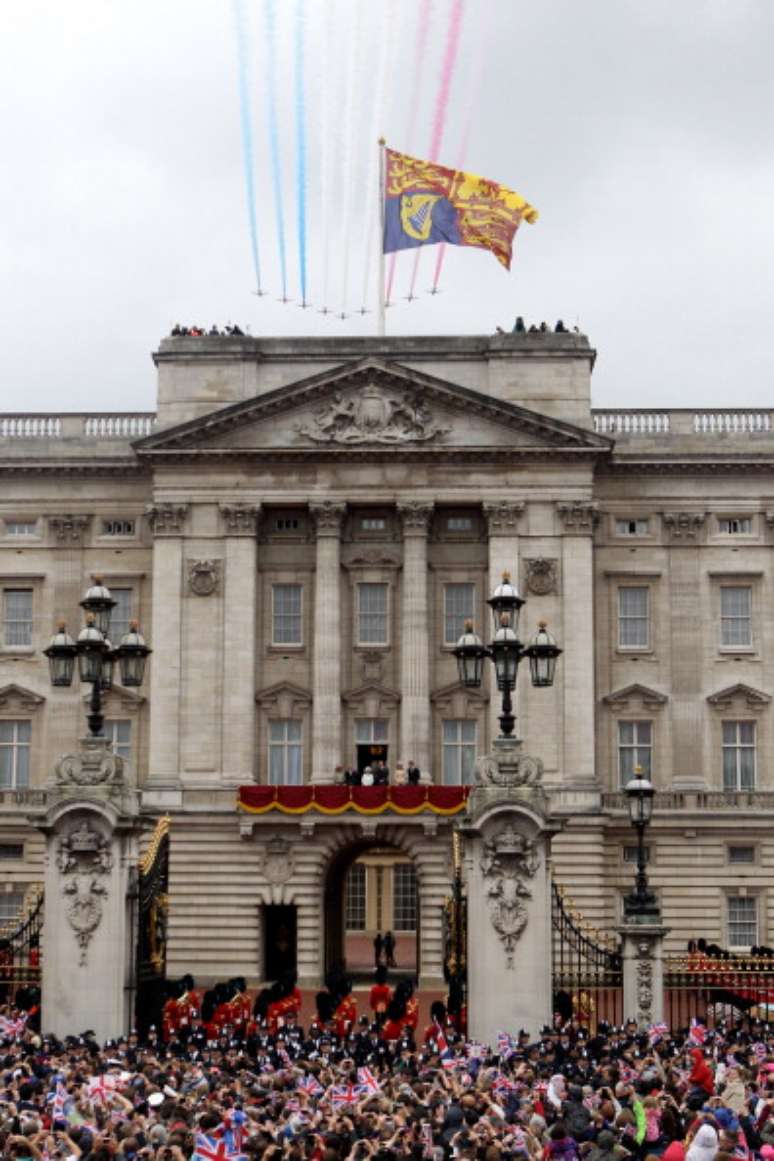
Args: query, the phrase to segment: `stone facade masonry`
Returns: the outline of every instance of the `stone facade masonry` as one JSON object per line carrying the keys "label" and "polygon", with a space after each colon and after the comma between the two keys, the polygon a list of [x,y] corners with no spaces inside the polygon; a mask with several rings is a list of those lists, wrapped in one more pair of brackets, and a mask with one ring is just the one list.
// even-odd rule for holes
{"label": "stone facade masonry", "polygon": [[[385,723],[389,766],[416,758],[427,780],[441,782],[459,767],[462,722],[474,723],[476,755],[487,752],[497,731],[498,700],[487,683],[479,692],[458,685],[450,637],[464,609],[487,638],[491,619],[485,600],[506,568],[527,599],[519,630],[528,637],[544,617],[564,650],[553,689],[533,690],[524,671],[515,700],[526,752],[541,756],[555,809],[565,824],[553,843],[553,872],[591,922],[612,933],[633,874],[620,770],[633,737],[657,787],[655,822],[648,836],[650,868],[673,950],[697,934],[727,945],[729,898],[752,899],[759,943],[773,941],[774,793],[774,434],[769,411],[594,411],[589,404],[594,352],[581,334],[359,339],[164,339],[154,357],[159,374],[158,415],[0,415],[0,723],[30,723],[29,782],[0,788],[1,886],[15,898],[43,880],[43,842],[26,822],[55,762],[83,733],[84,689],[52,690],[41,652],[61,615],[72,632],[80,625],[78,602],[94,575],[121,594],[123,616],[137,616],[154,651],[144,688],[109,692],[105,710],[149,826],[163,810],[172,814],[170,971],[263,977],[262,908],[275,903],[297,906],[299,971],[305,983],[318,983],[326,957],[322,917],[330,862],[371,842],[392,845],[416,862],[421,898],[421,977],[435,986],[441,975],[441,907],[448,890],[450,824],[386,818],[370,822],[247,820],[235,810],[235,787],[268,780],[272,723],[299,722],[303,780],[332,780],[336,766],[353,763],[368,722]],[[12,627],[7,593],[30,593],[31,629]],[[286,843],[288,876],[279,882],[266,853],[271,838]],[[211,938],[227,919],[231,933],[226,963]],[[25,761],[12,737],[11,779]]]}

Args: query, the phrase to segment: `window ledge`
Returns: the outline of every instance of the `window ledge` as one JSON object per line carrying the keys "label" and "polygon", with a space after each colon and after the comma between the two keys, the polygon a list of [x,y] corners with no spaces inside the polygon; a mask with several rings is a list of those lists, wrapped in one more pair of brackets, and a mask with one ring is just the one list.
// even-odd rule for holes
{"label": "window ledge", "polygon": [[297,656],[305,654],[307,650],[306,644],[289,644],[281,645],[272,643],[266,646],[267,653],[278,654],[292,653]]}
{"label": "window ledge", "polygon": [[0,646],[0,655],[7,656],[17,655],[27,657],[35,656],[36,650],[34,646]]}

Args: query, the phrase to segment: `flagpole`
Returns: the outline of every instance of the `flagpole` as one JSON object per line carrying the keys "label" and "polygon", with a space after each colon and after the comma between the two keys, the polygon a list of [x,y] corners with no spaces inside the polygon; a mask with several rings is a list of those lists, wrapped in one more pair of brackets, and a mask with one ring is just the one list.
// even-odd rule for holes
{"label": "flagpole", "polygon": [[384,241],[385,215],[385,188],[386,184],[385,151],[386,142],[384,137],[380,137],[378,142],[379,150],[379,212],[378,216],[379,228],[377,274],[378,281],[377,296],[377,335],[386,336],[385,268]]}

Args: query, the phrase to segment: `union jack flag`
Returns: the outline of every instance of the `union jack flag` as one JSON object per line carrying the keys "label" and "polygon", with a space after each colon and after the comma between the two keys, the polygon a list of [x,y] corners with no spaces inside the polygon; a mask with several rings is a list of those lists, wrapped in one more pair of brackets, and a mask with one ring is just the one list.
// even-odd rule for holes
{"label": "union jack flag", "polygon": [[202,1134],[197,1134],[195,1138],[195,1148],[191,1161],[247,1161],[246,1155],[230,1149],[225,1140],[219,1139],[212,1135]]}
{"label": "union jack flag", "polygon": [[486,1050],[484,1045],[474,1041],[468,1044],[467,1049],[467,1055],[469,1059],[481,1059],[485,1056]]}
{"label": "union jack flag", "polygon": [[312,1097],[316,1097],[320,1096],[325,1092],[324,1088],[312,1074],[307,1074],[297,1080],[297,1088]]}
{"label": "union jack flag", "polygon": [[114,1090],[117,1086],[117,1081],[115,1077],[106,1074],[93,1077],[87,1082],[87,1096],[93,1101],[106,1102],[108,1093]]}
{"label": "union jack flag", "polygon": [[357,1077],[361,1087],[367,1092],[372,1095],[379,1093],[381,1090],[380,1084],[369,1067],[361,1067],[357,1069]]}
{"label": "union jack flag", "polygon": [[53,1094],[52,1111],[52,1118],[55,1120],[61,1120],[66,1119],[67,1113],[72,1105],[73,1099],[62,1082],[59,1081]]}
{"label": "union jack flag", "polygon": [[694,1017],[691,1021],[689,1032],[689,1040],[693,1043],[700,1046],[704,1044],[706,1039],[707,1029]]}
{"label": "union jack flag", "polygon": [[18,1038],[22,1036],[25,1030],[27,1019],[27,1015],[22,1015],[14,1019],[6,1017],[0,1017],[0,1035],[6,1038]]}
{"label": "union jack flag", "polygon": [[331,1103],[334,1108],[338,1108],[355,1105],[359,1102],[363,1095],[362,1086],[349,1084],[345,1085],[332,1086],[329,1090],[329,1094]]}
{"label": "union jack flag", "polygon": [[647,1033],[650,1045],[653,1046],[669,1034],[669,1026],[663,1022],[650,1024],[647,1029]]}
{"label": "union jack flag", "polygon": [[510,1092],[516,1091],[516,1084],[509,1078],[499,1072],[491,1085],[492,1091],[499,1093],[506,1094]]}
{"label": "union jack flag", "polygon": [[214,1136],[223,1140],[232,1152],[237,1153],[241,1151],[247,1118],[247,1114],[238,1109],[224,1115],[222,1123],[214,1131]]}
{"label": "union jack flag", "polygon": [[497,1051],[499,1055],[506,1058],[516,1051],[517,1047],[516,1039],[507,1033],[501,1031],[497,1033],[496,1041],[497,1045]]}

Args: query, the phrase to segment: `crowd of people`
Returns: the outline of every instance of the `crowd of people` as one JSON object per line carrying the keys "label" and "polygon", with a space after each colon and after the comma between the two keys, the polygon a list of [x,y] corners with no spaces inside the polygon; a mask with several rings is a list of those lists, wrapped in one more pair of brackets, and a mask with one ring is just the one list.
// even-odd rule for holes
{"label": "crowd of people", "polygon": [[368,996],[368,1011],[359,1015],[349,980],[336,973],[317,997],[317,1015],[307,1029],[300,1024],[301,998],[292,976],[277,982],[250,1000],[243,979],[228,980],[200,996],[190,976],[173,986],[159,1026],[100,1046],[89,1032],[59,1040],[40,1032],[36,1014],[6,1003],[1,1012],[2,1088],[0,1095],[0,1156],[21,1161],[103,1161],[146,1158],[164,1161],[470,1161],[652,1161],[730,1161],[747,1158],[774,1161],[774,1028],[748,1017],[710,1029],[694,1021],[689,1029],[636,1025],[585,1027],[575,1018],[557,1019],[538,1036],[506,1029],[488,1046],[467,1039],[460,996],[434,1002],[428,1027],[418,1028],[418,1005],[409,979],[392,988],[382,965]]}
{"label": "crowd of people", "polygon": [[229,323],[220,329],[215,323],[208,329],[196,325],[187,327],[177,323],[171,328],[170,337],[202,337],[206,336],[217,337],[229,336],[234,337],[245,337],[245,332],[238,325]]}

